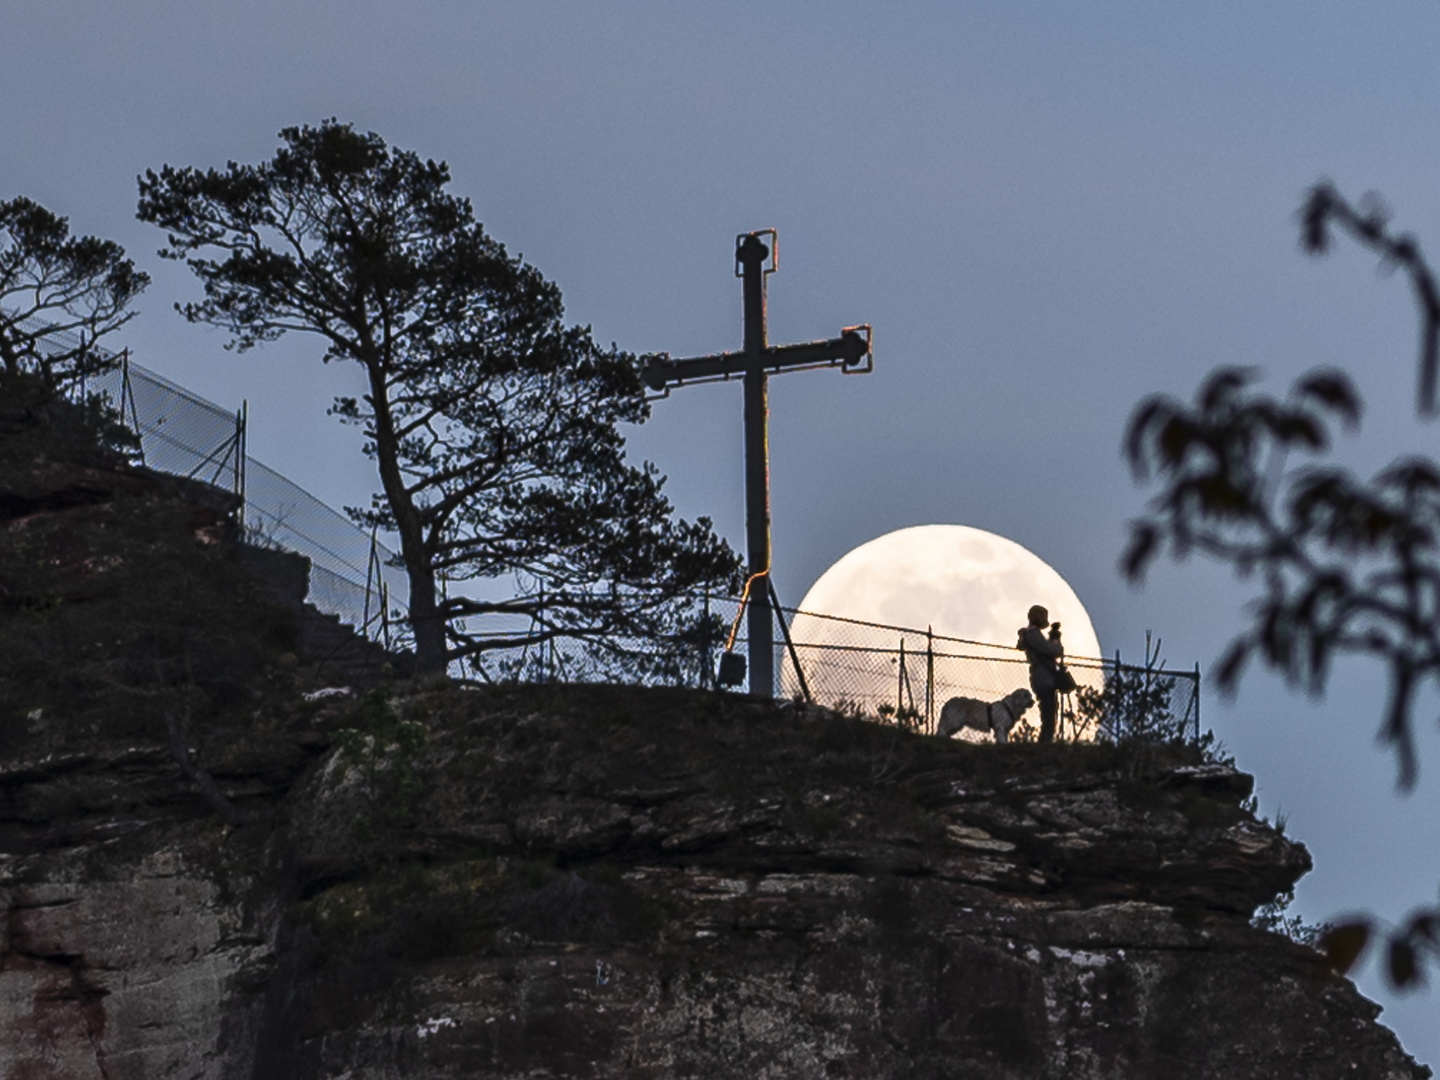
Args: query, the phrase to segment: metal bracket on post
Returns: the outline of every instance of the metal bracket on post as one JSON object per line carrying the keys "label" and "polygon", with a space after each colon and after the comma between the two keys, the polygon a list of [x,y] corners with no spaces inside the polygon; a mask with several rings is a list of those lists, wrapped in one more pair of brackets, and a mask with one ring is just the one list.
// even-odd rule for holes
{"label": "metal bracket on post", "polygon": [[659,385],[655,385],[648,376],[651,371],[662,371],[674,366],[669,352],[657,352],[640,356],[642,379],[647,389],[643,400],[648,403],[669,398],[671,384],[662,380]]}
{"label": "metal bracket on post", "polygon": [[739,256],[740,248],[748,238],[769,236],[769,265],[762,265],[762,275],[766,276],[778,271],[778,234],[775,228],[766,228],[736,235],[736,255],[734,269],[734,277],[743,279],[743,269]]}
{"label": "metal bracket on post", "polygon": [[873,332],[871,324],[860,324],[842,328],[842,338],[853,334],[863,338],[866,348],[862,358],[865,366],[860,366],[860,360],[842,362],[841,368],[842,374],[867,374],[873,371]]}

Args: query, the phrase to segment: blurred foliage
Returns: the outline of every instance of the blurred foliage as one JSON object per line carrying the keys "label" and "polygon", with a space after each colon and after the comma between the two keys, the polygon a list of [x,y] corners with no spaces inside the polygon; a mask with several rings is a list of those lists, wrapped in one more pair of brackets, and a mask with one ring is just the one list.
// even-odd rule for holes
{"label": "blurred foliage", "polygon": [[[1440,688],[1440,467],[1430,455],[1402,456],[1367,480],[1329,461],[1336,428],[1358,429],[1363,409],[1360,396],[1346,372],[1324,369],[1308,372],[1283,400],[1254,388],[1255,372],[1222,367],[1205,379],[1191,404],[1160,395],[1144,400],[1131,415],[1124,450],[1137,480],[1159,484],[1145,516],[1134,523],[1121,570],[1135,581],[1163,554],[1181,561],[1194,553],[1215,559],[1258,587],[1249,625],[1232,641],[1216,673],[1222,689],[1234,692],[1245,666],[1255,659],[1316,696],[1323,693],[1336,658],[1354,655],[1378,661],[1387,671],[1391,695],[1381,720],[1381,736],[1396,752],[1399,785],[1409,790],[1418,774],[1412,723],[1418,693],[1427,685]],[[1378,255],[1382,271],[1400,271],[1413,289],[1420,321],[1417,411],[1422,418],[1435,415],[1440,364],[1440,289],[1415,237],[1391,228],[1389,211],[1372,195],[1353,205],[1327,182],[1313,187],[1299,213],[1302,247],[1314,256],[1328,252],[1338,232]],[[1421,907],[1400,927],[1384,928],[1371,917],[1356,918],[1323,933],[1320,942],[1337,970],[1349,971],[1376,936],[1387,940],[1386,976],[1399,989],[1420,983],[1424,958],[1440,962],[1440,907]]]}

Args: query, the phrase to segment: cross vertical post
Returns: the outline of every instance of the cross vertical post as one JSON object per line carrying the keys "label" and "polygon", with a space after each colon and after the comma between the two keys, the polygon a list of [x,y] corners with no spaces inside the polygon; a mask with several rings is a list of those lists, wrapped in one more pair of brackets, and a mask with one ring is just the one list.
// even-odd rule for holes
{"label": "cross vertical post", "polygon": [[746,523],[750,601],[747,616],[750,691],[768,697],[774,691],[773,632],[769,577],[771,558],[770,515],[768,472],[768,377],[762,364],[767,343],[766,276],[765,262],[771,252],[755,233],[749,233],[738,242],[736,257],[742,272],[744,319],[744,415]]}
{"label": "cross vertical post", "polygon": [[[665,352],[646,357],[641,378],[649,388],[667,397],[671,386],[743,378],[748,598],[748,686],[751,694],[770,699],[774,694],[773,584],[771,580],[771,551],[768,464],[768,374],[825,367],[839,367],[843,374],[867,373],[873,369],[870,325],[845,327],[839,338],[773,347],[767,342],[766,277],[778,267],[775,229],[746,233],[736,237],[736,276],[741,277],[744,308],[744,350],[673,361]],[[760,238],[769,235],[769,246]]]}

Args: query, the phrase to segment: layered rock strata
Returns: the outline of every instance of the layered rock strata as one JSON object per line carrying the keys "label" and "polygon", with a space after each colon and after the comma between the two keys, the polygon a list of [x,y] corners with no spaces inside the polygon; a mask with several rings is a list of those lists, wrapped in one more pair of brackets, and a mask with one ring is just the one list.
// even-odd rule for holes
{"label": "layered rock strata", "polygon": [[1310,950],[1248,924],[1253,907],[1289,887],[1310,865],[1305,851],[1242,809],[1251,780],[1231,767],[1174,750],[958,745],[836,715],[684,691],[583,688],[475,691],[434,687],[405,696],[317,700],[271,720],[272,736],[197,746],[197,758],[247,824],[226,827],[160,742],[3,764],[0,824],[0,1073],[8,1077],[421,1078],[622,1077],[1312,1078],[1428,1076],[1375,1020],[1378,1010]]}

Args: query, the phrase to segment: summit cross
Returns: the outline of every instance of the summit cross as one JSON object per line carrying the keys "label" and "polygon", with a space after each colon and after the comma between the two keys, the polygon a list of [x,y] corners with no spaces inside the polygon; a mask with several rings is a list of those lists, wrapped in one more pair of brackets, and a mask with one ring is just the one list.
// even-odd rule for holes
{"label": "summit cross", "polygon": [[[772,609],[770,510],[768,472],[768,374],[833,366],[848,374],[869,373],[873,368],[870,325],[846,327],[838,338],[774,347],[767,343],[766,278],[778,268],[777,237],[774,228],[737,235],[735,276],[742,279],[744,310],[744,349],[738,352],[675,360],[662,353],[647,358],[641,378],[653,390],[668,395],[669,387],[743,377],[744,399],[746,520],[748,575],[747,588],[748,686],[751,693],[766,698],[774,697],[774,647]],[[769,247],[761,238],[769,236]]]}

